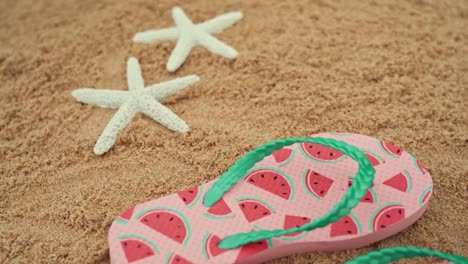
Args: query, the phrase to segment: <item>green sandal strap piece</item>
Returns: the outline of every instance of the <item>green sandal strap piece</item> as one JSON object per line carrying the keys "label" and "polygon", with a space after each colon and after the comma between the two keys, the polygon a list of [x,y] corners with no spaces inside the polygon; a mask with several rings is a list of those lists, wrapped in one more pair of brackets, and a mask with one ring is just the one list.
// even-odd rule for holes
{"label": "green sandal strap piece", "polygon": [[382,264],[400,260],[401,259],[408,259],[418,257],[436,257],[442,259],[444,259],[457,264],[468,264],[468,258],[439,251],[436,251],[425,248],[409,247],[394,247],[392,248],[386,248],[381,250],[373,251],[365,255],[362,255],[345,263],[348,264]]}
{"label": "green sandal strap piece", "polygon": [[229,236],[220,241],[218,247],[225,249],[232,249],[253,242],[261,240],[304,231],[308,231],[326,226],[337,221],[350,213],[351,209],[355,207],[373,182],[375,171],[365,154],[357,148],[342,141],[329,138],[314,137],[316,138],[291,138],[281,139],[268,143],[253,150],[240,159],[225,172],[220,177],[207,192],[204,197],[204,205],[208,207],[214,204],[238,181],[246,176],[249,170],[257,163],[281,148],[297,143],[311,143],[326,146],[340,151],[345,155],[349,156],[359,164],[359,168],[355,177],[353,183],[341,200],[328,212],[320,218],[315,219],[310,223],[302,226],[284,230],[283,229],[255,231],[244,233],[240,233]]}

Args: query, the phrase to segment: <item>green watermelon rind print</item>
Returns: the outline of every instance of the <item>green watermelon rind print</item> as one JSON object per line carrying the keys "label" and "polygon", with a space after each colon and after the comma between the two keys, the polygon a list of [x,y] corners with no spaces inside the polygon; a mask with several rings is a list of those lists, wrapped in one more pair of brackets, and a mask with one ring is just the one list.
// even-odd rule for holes
{"label": "green watermelon rind print", "polygon": [[207,218],[213,220],[217,221],[220,220],[225,220],[233,218],[234,214],[232,213],[226,215],[220,216],[213,215],[205,212],[204,211],[202,215]]}
{"label": "green watermelon rind print", "polygon": [[203,195],[203,185],[200,185],[198,188],[198,192],[197,196],[191,203],[187,205],[187,208],[190,208],[194,206],[199,200]]}
{"label": "green watermelon rind print", "polygon": [[157,207],[152,207],[144,209],[134,216],[134,219],[138,219],[142,216],[151,211],[168,211],[173,213],[180,217],[184,223],[185,226],[187,230],[187,235],[182,244],[182,245],[186,246],[189,240],[190,240],[191,232],[191,228],[189,223],[187,219],[182,213],[175,209],[167,207],[159,206],[155,206]]}
{"label": "green watermelon rind print", "polygon": [[422,170],[418,164],[417,162],[419,161],[413,156],[411,156],[411,158],[413,162],[414,166],[420,174],[425,174],[424,170],[423,172]]}
{"label": "green watermelon rind print", "polygon": [[266,166],[260,166],[248,170],[247,173],[247,174],[244,178],[244,179],[248,177],[252,172],[255,172],[261,170],[269,170],[274,171],[282,175],[286,180],[289,184],[291,188],[291,194],[288,200],[291,201],[293,201],[295,196],[295,188],[294,183],[290,176],[283,171],[277,168]]}
{"label": "green watermelon rind print", "polygon": [[160,252],[159,248],[155,243],[143,236],[136,234],[123,234],[125,235],[121,235],[117,236],[117,239],[121,240],[129,238],[133,238],[141,240],[147,243],[159,254]]}
{"label": "green watermelon rind print", "polygon": [[115,221],[114,222],[118,224],[126,225],[129,223],[127,221],[117,218],[113,220]]}
{"label": "green watermelon rind print", "polygon": [[362,148],[361,147],[360,151],[366,153],[370,154],[376,158],[381,164],[382,162],[383,164],[384,160],[381,156],[374,152],[368,149]]}
{"label": "green watermelon rind print", "polygon": [[418,205],[421,206],[423,205],[423,200],[426,194],[433,189],[433,185],[430,185],[430,186],[423,190],[423,192],[422,192],[418,201]]}
{"label": "green watermelon rind print", "polygon": [[307,184],[306,180],[308,172],[311,169],[307,168],[306,168],[302,174],[302,183],[308,195],[317,200],[320,200],[320,197],[319,197],[310,191],[308,187],[307,188]]}
{"label": "green watermelon rind print", "polygon": [[201,245],[202,245],[202,254],[205,259],[208,260],[209,258],[206,251],[206,248],[205,248],[207,240],[210,235],[210,232],[206,232],[204,236],[203,237]]}
{"label": "green watermelon rind print", "polygon": [[376,209],[373,213],[370,218],[370,220],[369,229],[372,233],[374,230],[373,226],[374,220],[377,214],[378,213],[384,208],[390,206],[400,206],[404,205],[400,202],[389,202],[387,203],[382,205]]}
{"label": "green watermelon rind print", "polygon": [[293,149],[290,156],[287,160],[284,161],[279,163],[278,166],[281,167],[286,165],[291,162],[294,158],[296,153],[296,150]]}
{"label": "green watermelon rind print", "polygon": [[350,211],[349,216],[352,218],[358,229],[358,234],[362,234],[362,226],[359,220],[358,221],[358,217],[353,213],[351,212]]}
{"label": "green watermelon rind print", "polygon": [[381,152],[390,157],[394,159],[400,158],[399,157],[393,154],[386,150],[384,146],[382,146],[382,142],[385,142],[382,140],[377,139],[377,145],[381,151]]}
{"label": "green watermelon rind print", "polygon": [[404,174],[406,178],[408,183],[408,187],[407,188],[406,193],[410,193],[412,188],[413,182],[412,184],[412,179],[408,171],[404,170],[403,169],[403,174]]}
{"label": "green watermelon rind print", "polygon": [[168,253],[165,258],[163,263],[166,264],[168,264],[170,259],[171,258],[173,253],[172,252],[168,252]]}
{"label": "green watermelon rind print", "polygon": [[243,196],[233,199],[237,202],[248,200],[251,200],[256,201],[264,205],[268,208],[269,208],[272,213],[276,211],[275,210],[272,205],[271,205],[266,201],[262,199],[256,197],[250,196]]}
{"label": "green watermelon rind print", "polygon": [[345,159],[346,157],[347,156],[343,154],[342,156],[337,159],[329,161],[319,160],[313,158],[306,153],[302,146],[303,146],[303,143],[297,143],[299,151],[302,155],[302,156],[311,161],[322,164],[332,164],[337,163]]}

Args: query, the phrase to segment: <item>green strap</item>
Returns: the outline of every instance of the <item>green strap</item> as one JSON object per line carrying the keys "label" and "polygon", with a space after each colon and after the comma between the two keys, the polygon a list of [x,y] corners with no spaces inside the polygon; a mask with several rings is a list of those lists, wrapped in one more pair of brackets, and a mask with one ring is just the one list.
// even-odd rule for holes
{"label": "green strap", "polygon": [[310,223],[302,226],[284,230],[283,229],[255,231],[244,233],[240,233],[229,236],[220,241],[218,247],[225,249],[232,249],[253,242],[298,232],[307,231],[326,226],[337,221],[350,213],[351,209],[358,204],[360,199],[364,196],[366,191],[372,184],[374,177],[375,171],[365,154],[357,148],[342,141],[328,138],[314,137],[316,138],[291,138],[281,139],[268,143],[253,150],[240,159],[225,172],[220,177],[207,192],[204,197],[204,205],[209,207],[216,203],[228,190],[247,174],[248,169],[252,168],[255,164],[271,154],[275,151],[287,146],[297,143],[312,143],[330,147],[339,151],[357,161],[359,165],[358,171],[351,186],[339,202],[328,212],[320,218],[314,220]]}
{"label": "green strap", "polygon": [[406,259],[418,257],[427,257],[431,256],[450,261],[454,263],[461,264],[468,264],[468,259],[462,256],[456,255],[451,254],[439,251],[434,251],[426,248],[406,247],[394,247],[392,248],[387,248],[371,252],[365,255],[362,255],[345,263],[348,264],[382,264],[400,260],[406,258]]}

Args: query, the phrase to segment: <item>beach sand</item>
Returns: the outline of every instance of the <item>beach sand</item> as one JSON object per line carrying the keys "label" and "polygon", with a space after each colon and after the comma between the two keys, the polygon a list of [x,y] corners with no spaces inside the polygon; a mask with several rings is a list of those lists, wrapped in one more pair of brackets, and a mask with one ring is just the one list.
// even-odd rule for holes
{"label": "beach sand", "polygon": [[[146,0],[124,1],[44,1],[2,0],[0,7],[0,263],[109,263],[107,232],[113,219],[127,207],[215,179],[248,150],[272,140],[285,137],[300,137],[326,131],[354,132],[381,138],[394,143],[420,159],[433,175],[434,193],[428,210],[417,223],[397,235],[365,248],[331,253],[306,253],[275,260],[269,263],[339,263],[373,249],[401,245],[421,246],[459,254],[468,253],[468,191],[468,31],[468,5],[467,1],[350,1],[303,0],[295,1],[156,1]],[[131,56],[139,58],[147,85],[191,74],[200,75],[201,81],[163,102],[190,125],[191,131],[186,135],[178,134],[139,114],[121,132],[114,147],[105,155],[96,157],[92,150],[97,139],[115,111],[77,103],[69,93],[80,87],[126,89],[126,60]],[[175,74],[166,72],[165,64],[176,42],[168,41],[150,45],[134,44],[131,39],[136,32],[173,25],[170,9],[179,4],[196,23],[226,12],[240,10],[244,12],[244,20],[215,36],[238,49],[240,56],[234,60],[228,60],[199,47],[194,49],[185,63]],[[421,259],[412,263],[427,263]]]}

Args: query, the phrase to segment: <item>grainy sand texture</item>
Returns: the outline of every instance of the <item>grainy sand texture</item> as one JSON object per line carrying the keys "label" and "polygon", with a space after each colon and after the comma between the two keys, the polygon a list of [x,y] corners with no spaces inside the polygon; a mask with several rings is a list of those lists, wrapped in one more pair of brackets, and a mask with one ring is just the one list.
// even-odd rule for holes
{"label": "grainy sand texture", "polygon": [[[434,176],[434,192],[429,209],[417,223],[399,234],[366,248],[332,253],[307,253],[274,260],[269,263],[340,263],[372,249],[400,245],[423,246],[459,254],[468,253],[468,106],[468,1],[446,1],[304,0],[292,1],[164,1],[148,0],[114,1],[79,0],[73,1],[51,0],[46,1],[2,0],[0,7],[0,263],[108,263],[107,232],[112,221],[121,211],[135,204],[166,195],[216,178],[247,151],[258,145],[281,137],[301,137],[319,132],[338,131],[366,134],[393,142],[421,160]],[[163,102],[189,124],[191,131],[188,135],[176,134],[139,113],[121,132],[114,147],[105,155],[97,157],[92,152],[96,140],[115,111],[78,103],[70,96],[73,89],[84,87],[126,89],[126,61],[131,55],[139,58],[146,83],[151,84],[191,74],[200,75],[201,81]],[[173,25],[170,9],[179,4],[196,23],[226,12],[242,10],[245,18],[216,37],[238,49],[240,56],[234,60],[225,59],[198,47],[193,50],[185,64],[174,75],[166,71],[165,64],[176,42],[168,41],[151,45],[133,44],[132,37],[138,31]],[[410,263],[427,263],[420,259]]]}

